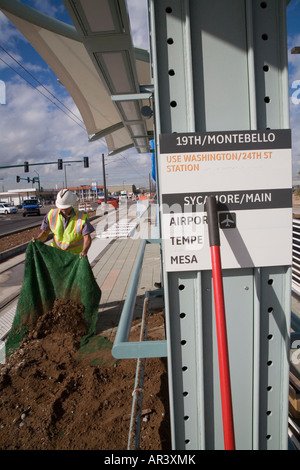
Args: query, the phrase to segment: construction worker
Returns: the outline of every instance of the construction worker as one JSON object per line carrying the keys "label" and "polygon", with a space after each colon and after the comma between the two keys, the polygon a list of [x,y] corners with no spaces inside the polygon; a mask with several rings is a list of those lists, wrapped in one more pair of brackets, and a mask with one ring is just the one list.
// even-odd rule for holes
{"label": "construction worker", "polygon": [[51,209],[46,215],[41,225],[41,231],[39,235],[31,240],[34,241],[38,240],[42,242],[46,241],[51,230],[53,233],[53,241],[50,245],[55,247],[75,254],[79,254],[80,258],[84,256],[86,257],[91,244],[91,238],[90,234],[95,230],[88,220],[88,215],[77,210],[73,206],[77,200],[76,194],[67,189],[63,189],[57,194],[56,203],[57,209]]}

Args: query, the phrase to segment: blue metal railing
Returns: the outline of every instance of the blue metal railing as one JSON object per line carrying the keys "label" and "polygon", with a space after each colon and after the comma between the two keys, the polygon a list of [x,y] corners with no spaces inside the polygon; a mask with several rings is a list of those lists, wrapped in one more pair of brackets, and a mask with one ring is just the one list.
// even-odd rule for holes
{"label": "blue metal railing", "polygon": [[[133,397],[131,417],[128,440],[128,450],[138,450],[139,445],[141,422],[142,407],[143,393],[144,375],[146,359],[145,357],[137,359],[136,374],[134,387],[133,394],[132,392]],[[147,291],[145,294],[142,318],[140,336],[140,341],[147,341],[148,317],[148,303],[150,296],[156,293],[159,295],[163,292],[159,290],[157,291]]]}
{"label": "blue metal railing", "polygon": [[[116,358],[135,358],[158,357],[167,357],[167,340],[153,341],[145,341],[129,342],[129,338],[132,320],[135,306],[138,287],[146,246],[149,243],[160,243],[161,239],[147,239],[142,241],[128,290],[117,331],[112,350],[112,355]],[[153,291],[154,296],[157,291]]]}

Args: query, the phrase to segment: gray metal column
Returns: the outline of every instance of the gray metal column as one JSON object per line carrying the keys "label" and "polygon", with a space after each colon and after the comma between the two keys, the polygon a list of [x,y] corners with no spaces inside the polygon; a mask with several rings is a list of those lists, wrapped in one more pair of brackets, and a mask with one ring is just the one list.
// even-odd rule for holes
{"label": "gray metal column", "polygon": [[[167,133],[289,128],[285,16],[285,1],[278,0],[149,0],[152,65],[153,69],[156,136]],[[224,288],[236,445],[237,449],[287,449],[288,387],[291,274],[289,266],[230,269],[224,271]],[[223,449],[223,436],[218,364],[211,271],[168,272],[164,269],[171,420],[173,449]]]}

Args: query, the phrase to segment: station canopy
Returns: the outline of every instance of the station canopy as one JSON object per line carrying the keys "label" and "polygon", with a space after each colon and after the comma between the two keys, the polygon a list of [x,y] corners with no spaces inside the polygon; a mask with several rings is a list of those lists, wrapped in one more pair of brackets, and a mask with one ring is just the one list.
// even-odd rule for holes
{"label": "station canopy", "polygon": [[89,141],[105,137],[109,156],[135,146],[138,153],[150,153],[150,140],[153,135],[153,119],[144,119],[141,112],[142,106],[148,106],[151,95],[151,78],[148,51],[134,48],[131,37],[129,17],[125,0],[62,0],[74,26],[65,23],[43,14],[17,0],[0,0],[0,9],[36,50],[54,72],[73,99],[85,124]]}

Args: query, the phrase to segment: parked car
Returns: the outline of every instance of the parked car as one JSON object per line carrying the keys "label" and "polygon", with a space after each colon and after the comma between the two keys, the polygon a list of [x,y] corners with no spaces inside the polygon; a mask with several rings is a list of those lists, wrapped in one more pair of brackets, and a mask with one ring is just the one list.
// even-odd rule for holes
{"label": "parked car", "polygon": [[40,215],[40,204],[38,200],[39,199],[32,198],[31,199],[27,199],[23,201],[23,217],[25,217],[27,215],[33,214]]}
{"label": "parked car", "polygon": [[93,212],[94,210],[91,205],[92,204],[86,203],[80,203],[78,206],[78,210],[81,211],[88,213],[89,212]]}
{"label": "parked car", "polygon": [[18,212],[18,208],[8,203],[0,203],[0,213],[5,214],[16,213]]}
{"label": "parked car", "polygon": [[[114,205],[112,206],[116,209],[118,209],[119,205],[119,200],[113,197],[109,196],[107,198],[107,204]],[[104,203],[104,196],[102,196],[98,198],[98,204]]]}

